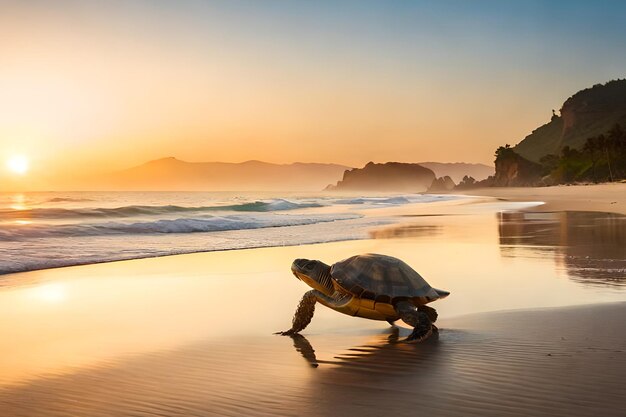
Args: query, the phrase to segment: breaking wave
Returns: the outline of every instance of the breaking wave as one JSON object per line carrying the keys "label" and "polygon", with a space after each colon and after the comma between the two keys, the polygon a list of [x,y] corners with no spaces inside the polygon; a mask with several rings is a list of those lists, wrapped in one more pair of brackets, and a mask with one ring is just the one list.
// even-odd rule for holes
{"label": "breaking wave", "polygon": [[363,216],[352,214],[315,215],[300,216],[291,215],[266,214],[256,216],[244,215],[211,216],[200,218],[163,219],[155,221],[129,222],[109,222],[55,225],[41,224],[17,225],[6,225],[0,228],[0,240],[6,241],[33,238],[68,237],[80,237],[110,235],[119,235],[210,232],[232,230],[256,229],[263,228],[306,225],[359,218]]}
{"label": "breaking wave", "polygon": [[372,208],[436,201],[459,197],[406,194],[370,196],[323,194],[215,193],[178,192],[174,193],[146,192],[82,192],[78,194],[52,192],[18,195],[0,193],[0,275],[36,269],[186,253],[259,247],[294,245],[367,238],[369,229],[396,222],[393,218],[382,215],[368,216],[362,211]]}
{"label": "breaking wave", "polygon": [[[267,201],[260,201],[231,205],[222,205],[190,207],[173,205],[152,206],[148,205],[135,205],[113,208],[35,208],[24,210],[0,210],[0,219],[59,219],[92,217],[94,218],[125,217],[159,215],[181,213],[227,211],[252,212],[265,212],[289,210],[304,208],[321,207],[318,203],[309,203],[305,202],[297,203],[282,199],[276,199]],[[69,201],[66,199],[57,199],[57,201]]]}
{"label": "breaking wave", "polygon": [[425,203],[437,201],[444,201],[458,198],[457,196],[445,195],[407,195],[405,196],[379,197],[360,197],[356,198],[335,200],[334,203],[339,204],[344,204],[363,205],[367,204],[378,205],[398,205],[416,203]]}

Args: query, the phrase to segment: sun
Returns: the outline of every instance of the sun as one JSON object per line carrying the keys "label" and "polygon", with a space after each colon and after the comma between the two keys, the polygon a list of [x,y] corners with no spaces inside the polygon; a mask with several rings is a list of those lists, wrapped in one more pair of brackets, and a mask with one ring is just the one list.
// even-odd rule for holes
{"label": "sun", "polygon": [[16,174],[23,175],[29,170],[29,162],[28,158],[22,155],[14,155],[7,159],[6,164],[8,170]]}

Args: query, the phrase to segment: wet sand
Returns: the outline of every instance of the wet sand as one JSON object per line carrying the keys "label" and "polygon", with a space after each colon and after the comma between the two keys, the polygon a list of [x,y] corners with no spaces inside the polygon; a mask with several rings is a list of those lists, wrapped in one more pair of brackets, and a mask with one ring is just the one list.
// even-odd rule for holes
{"label": "wet sand", "polygon": [[[63,416],[350,415],[361,415],[522,416],[623,416],[626,369],[626,296],[626,224],[623,216],[600,213],[554,213],[504,212],[492,200],[478,199],[472,204],[444,205],[424,216],[416,209],[402,224],[373,231],[369,240],[185,255],[38,271],[2,276],[0,291],[0,416]],[[321,306],[301,338],[278,337],[271,333],[289,327],[294,308],[307,288],[288,271],[295,257],[308,257],[332,262],[362,251],[384,253],[402,258],[414,267],[433,285],[453,292],[448,298],[432,304],[440,314],[440,336],[418,345],[397,342],[410,333],[407,327],[392,329],[385,323],[343,316]]]}
{"label": "wet sand", "polygon": [[[376,416],[385,413],[397,415],[466,416],[622,416],[626,390],[623,382],[626,377],[626,321],[615,319],[626,315],[626,303],[485,314],[443,321],[440,335],[420,345],[397,344],[396,339],[407,335],[409,330],[382,329],[364,334],[311,334],[294,338],[252,336],[218,341],[208,341],[121,359],[65,375],[43,378],[0,391],[0,401],[7,416],[108,416],[298,415],[302,416],[355,415]],[[344,349],[327,355],[328,346],[345,345]]]}
{"label": "wet sand", "polygon": [[607,183],[605,184],[583,185],[566,185],[547,187],[497,187],[467,190],[459,192],[455,190],[454,193],[478,196],[488,196],[513,201],[542,201],[546,203],[535,210],[544,211],[589,211],[608,212],[626,214],[626,183]]}

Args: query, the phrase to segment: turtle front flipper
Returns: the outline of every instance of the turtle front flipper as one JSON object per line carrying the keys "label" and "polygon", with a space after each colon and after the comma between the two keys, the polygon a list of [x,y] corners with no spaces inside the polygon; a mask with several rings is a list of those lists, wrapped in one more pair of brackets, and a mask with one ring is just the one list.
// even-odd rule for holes
{"label": "turtle front flipper", "polygon": [[407,301],[401,301],[396,304],[395,309],[402,320],[414,328],[413,332],[404,340],[407,342],[420,342],[431,336],[433,332],[433,326],[429,314],[421,309],[419,309]]}
{"label": "turtle front flipper", "polygon": [[274,334],[286,335],[287,336],[296,334],[308,326],[312,319],[314,314],[318,291],[312,290],[305,293],[300,302],[294,315],[292,323],[292,328],[286,331],[278,332]]}

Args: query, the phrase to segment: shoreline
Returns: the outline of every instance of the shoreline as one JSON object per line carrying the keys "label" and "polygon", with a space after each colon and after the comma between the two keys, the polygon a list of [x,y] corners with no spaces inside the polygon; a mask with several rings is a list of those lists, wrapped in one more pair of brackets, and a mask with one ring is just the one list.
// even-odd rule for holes
{"label": "shoreline", "polygon": [[[352,213],[358,216],[356,219],[336,220],[329,222],[321,222],[304,225],[290,225],[277,227],[225,230],[221,231],[172,234],[177,237],[186,235],[195,236],[200,236],[206,233],[220,237],[235,233],[244,233],[248,231],[256,233],[263,232],[269,234],[275,229],[292,230],[292,233],[305,233],[299,228],[308,227],[325,227],[336,222],[351,222],[367,218],[375,220],[377,217],[386,222],[393,218],[394,221],[373,227],[386,227],[402,224],[402,213],[407,211],[412,212],[423,211],[434,212],[443,207],[462,205],[479,201],[469,196],[460,196],[453,199],[440,202],[417,202],[396,206],[380,208],[370,208],[366,209],[345,205],[316,207],[311,209],[311,214],[326,213],[333,208],[337,214],[343,214]],[[10,275],[62,268],[103,264],[114,262],[118,262],[194,254],[254,249],[309,245],[369,239],[369,232],[373,229],[362,226],[361,236],[351,236],[347,231],[345,236],[316,238],[301,242],[296,241],[285,244],[268,243],[264,244],[252,244],[248,246],[237,246],[211,249],[201,248],[186,249],[171,253],[137,254],[125,257],[120,255],[102,259],[90,259],[86,260],[74,259],[66,264],[31,267],[18,270],[0,270],[0,280]],[[165,238],[168,234],[155,234],[159,238]],[[295,210],[294,214],[299,214],[299,210]]]}
{"label": "shoreline", "polygon": [[577,185],[562,185],[546,187],[496,187],[461,190],[453,190],[450,194],[490,197],[514,202],[529,201],[543,201],[546,203],[530,210],[535,211],[593,211],[611,213],[626,214],[626,183],[605,183],[603,184]]}
{"label": "shoreline", "polygon": [[[495,187],[464,190],[455,190],[448,192],[431,194],[456,195],[465,197],[459,200],[452,200],[440,202],[414,203],[399,206],[361,210],[350,207],[351,211],[365,217],[386,216],[397,218],[395,223],[378,227],[372,231],[402,226],[407,223],[407,218],[425,216],[433,216],[463,214],[469,206],[480,206],[499,202],[520,203],[511,209],[515,211],[548,212],[575,211],[591,211],[626,215],[626,183],[599,184],[543,187]],[[355,238],[344,238],[283,245],[264,245],[205,250],[201,249],[186,250],[178,253],[158,254],[149,254],[138,256],[71,263],[71,264],[3,272],[0,272],[0,281],[11,275],[62,268],[95,265],[106,263],[158,258],[194,254],[291,246],[299,246],[369,239],[367,235]],[[341,212],[349,212],[345,208]],[[371,235],[371,231],[366,231]]]}

